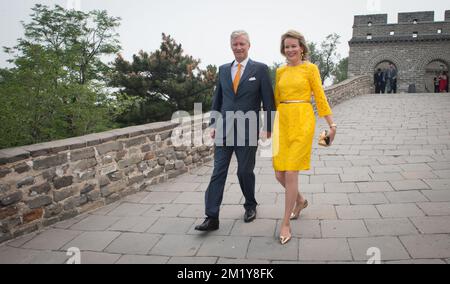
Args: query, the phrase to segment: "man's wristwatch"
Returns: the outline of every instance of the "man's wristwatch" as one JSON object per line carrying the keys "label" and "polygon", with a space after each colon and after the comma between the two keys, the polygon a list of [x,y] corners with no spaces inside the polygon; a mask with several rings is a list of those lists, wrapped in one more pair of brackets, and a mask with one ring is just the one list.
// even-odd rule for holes
{"label": "man's wristwatch", "polygon": [[330,128],[337,128],[337,124],[334,123],[330,125]]}

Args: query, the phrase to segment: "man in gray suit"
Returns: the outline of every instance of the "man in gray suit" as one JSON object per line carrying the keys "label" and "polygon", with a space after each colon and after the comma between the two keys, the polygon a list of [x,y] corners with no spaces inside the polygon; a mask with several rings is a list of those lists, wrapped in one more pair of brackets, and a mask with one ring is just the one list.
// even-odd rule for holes
{"label": "man in gray suit", "polygon": [[211,136],[215,141],[215,147],[214,170],[205,195],[205,210],[206,220],[194,229],[201,231],[213,231],[219,229],[219,213],[230,162],[234,152],[238,162],[237,174],[240,186],[245,198],[245,207],[244,222],[251,222],[256,218],[255,179],[254,171],[259,133],[259,118],[262,102],[265,113],[265,121],[262,136],[271,137],[273,116],[275,109],[273,89],[267,65],[253,61],[248,56],[250,42],[248,34],[244,31],[234,31],[231,36],[231,46],[235,59],[232,63],[223,65],[219,69],[219,74],[212,105],[211,122]]}

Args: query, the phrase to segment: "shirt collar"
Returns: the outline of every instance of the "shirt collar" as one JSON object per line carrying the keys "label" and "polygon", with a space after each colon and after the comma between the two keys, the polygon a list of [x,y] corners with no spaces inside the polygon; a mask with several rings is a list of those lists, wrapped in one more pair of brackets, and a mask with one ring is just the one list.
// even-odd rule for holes
{"label": "shirt collar", "polygon": [[[243,67],[245,70],[246,65],[247,65],[250,58],[248,56],[245,60],[240,63],[242,65],[242,69]],[[233,63],[233,67],[237,67],[239,63],[235,60]]]}

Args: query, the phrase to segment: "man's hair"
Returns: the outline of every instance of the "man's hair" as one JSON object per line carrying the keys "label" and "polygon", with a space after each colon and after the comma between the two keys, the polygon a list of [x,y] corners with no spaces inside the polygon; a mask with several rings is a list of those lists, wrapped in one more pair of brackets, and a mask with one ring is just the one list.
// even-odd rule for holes
{"label": "man's hair", "polygon": [[246,31],[242,30],[236,30],[238,31],[233,31],[230,38],[230,42],[233,42],[233,40],[240,36],[242,36],[246,37],[247,40],[250,45],[250,39],[249,35]]}

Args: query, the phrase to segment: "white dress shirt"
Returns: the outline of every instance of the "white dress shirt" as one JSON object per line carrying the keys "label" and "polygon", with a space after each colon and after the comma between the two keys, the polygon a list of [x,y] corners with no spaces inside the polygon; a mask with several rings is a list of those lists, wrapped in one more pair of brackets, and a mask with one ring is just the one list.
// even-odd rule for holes
{"label": "white dress shirt", "polygon": [[246,66],[249,60],[249,58],[248,56],[245,60],[240,63],[239,63],[235,60],[233,63],[231,70],[232,79],[233,83],[238,69],[238,64],[241,64],[241,78],[244,73]]}

